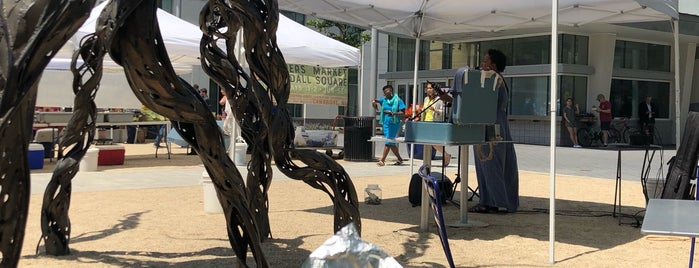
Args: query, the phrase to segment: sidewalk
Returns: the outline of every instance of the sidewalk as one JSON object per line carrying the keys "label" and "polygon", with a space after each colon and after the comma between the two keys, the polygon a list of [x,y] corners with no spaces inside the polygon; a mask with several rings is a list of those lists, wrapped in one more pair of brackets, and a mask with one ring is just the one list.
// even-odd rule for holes
{"label": "sidewalk", "polygon": [[[237,263],[227,238],[224,216],[203,211],[204,197],[200,183],[203,166],[197,155],[186,155],[186,150],[175,148],[171,159],[164,157],[155,158],[151,144],[125,144],[127,156],[124,166],[100,166],[98,172],[79,172],[74,180],[70,215],[72,224],[71,255],[66,258],[35,256],[36,242],[41,236],[40,218],[41,194],[50,178],[54,161],[43,169],[32,171],[32,193],[21,262],[21,267],[163,267],[229,267]],[[638,229],[629,226],[646,205],[638,179],[643,151],[624,151],[623,213],[628,216],[620,219],[611,217],[615,188],[616,150],[557,148],[558,164],[556,190],[557,227],[556,233],[556,266],[573,267],[637,267],[639,262],[650,267],[678,267],[686,264],[687,239],[671,239],[659,236],[642,236]],[[532,267],[541,266],[547,261],[549,208],[548,146],[515,145],[520,165],[520,206],[518,214],[469,214],[469,218],[490,224],[487,228],[449,228],[449,240],[457,267]],[[406,267],[432,267],[445,265],[444,253],[432,226],[430,232],[421,232],[419,228],[420,207],[412,207],[406,198],[410,171],[410,165],[377,167],[375,162],[352,162],[337,160],[351,177],[361,201],[363,188],[370,184],[380,184],[383,199],[380,206],[359,203],[362,220],[362,238],[379,246]],[[332,234],[333,206],[325,192],[314,190],[302,181],[288,179],[275,169],[269,199],[269,217],[274,239],[262,244],[271,267],[297,267]],[[459,221],[459,208],[448,204],[444,209],[445,222]],[[451,179],[456,170],[456,160],[445,172]],[[471,167],[469,183],[475,186],[474,171]],[[569,164],[589,165],[589,170],[573,166]],[[570,176],[563,173],[585,174],[581,176]],[[245,173],[245,167],[239,167],[240,172]]]}
{"label": "sidewalk", "polygon": [[[204,168],[197,156],[185,155],[186,150],[173,149],[172,159],[168,159],[162,154],[158,159],[149,155],[153,150],[150,145],[136,144],[126,144],[127,150],[126,166],[112,166],[108,169],[94,172],[79,172],[73,180],[73,191],[77,192],[188,186],[200,184]],[[556,147],[556,174],[611,179],[616,177],[617,150],[613,149],[597,149]],[[383,167],[377,167],[375,162],[357,162],[337,160],[352,178],[393,175],[405,178],[406,186],[411,175],[410,161],[406,161],[402,166],[387,165]],[[549,173],[549,146],[515,144],[520,171]],[[639,183],[644,154],[644,150],[622,151],[622,179]],[[52,174],[52,169],[47,169],[32,171],[32,194],[42,194]],[[656,177],[661,163],[665,173],[668,167],[663,164],[676,154],[675,150],[657,151],[651,170],[651,177]],[[458,157],[454,157],[444,172],[451,178],[457,171]],[[158,167],[146,168],[129,168],[134,161],[145,161],[141,165],[151,164]],[[274,179],[289,179],[274,166]],[[474,172],[473,163],[473,152],[469,149],[469,172]],[[380,157],[383,144],[377,143],[375,150],[376,160]],[[446,147],[453,156],[458,156],[458,147]],[[400,145],[401,155],[407,159],[407,150],[405,145]],[[414,160],[413,174],[422,163],[422,160]],[[434,160],[432,164],[435,169],[441,169],[441,160]],[[246,166],[236,166],[243,175],[247,174]],[[130,159],[132,154],[140,154],[136,160]]]}
{"label": "sidewalk", "polygon": [[[164,267],[230,267],[236,264],[227,236],[224,216],[204,212],[202,188],[199,184],[203,167],[198,156],[186,155],[185,150],[175,149],[171,159],[164,157],[154,158],[152,145],[127,145],[126,150],[128,155],[124,166],[99,167],[98,172],[80,172],[74,180],[70,216],[72,224],[71,255],[65,258],[35,256],[36,243],[41,236],[40,219],[42,195],[32,195],[22,254],[21,267]],[[564,175],[559,167],[556,190],[556,208],[559,212],[556,225],[556,266],[571,267],[638,267],[639,262],[649,267],[678,267],[686,264],[688,240],[641,235],[639,229],[628,226],[636,220],[631,217],[644,210],[645,202],[640,185],[635,178],[623,182],[623,212],[628,218],[611,218],[615,182],[608,175],[604,179]],[[520,208],[517,214],[469,214],[469,218],[490,224],[487,228],[449,228],[449,240],[457,267],[530,267],[547,266],[549,237],[546,231],[549,222],[548,147],[540,146],[516,145],[520,164]],[[411,206],[406,197],[410,170],[410,165],[377,167],[374,162],[350,162],[339,160],[351,177],[361,201],[363,188],[370,184],[380,184],[382,191],[382,205],[359,204],[362,221],[362,238],[379,246],[406,267],[432,267],[445,265],[444,253],[432,226],[430,232],[423,232],[418,229],[420,208]],[[308,255],[332,235],[333,206],[325,192],[312,189],[302,181],[286,179],[276,170],[269,194],[269,218],[274,238],[262,245],[271,267],[299,267]],[[558,148],[559,162],[594,164],[591,172],[615,175],[616,150]],[[32,170],[33,193],[40,193],[51,175],[51,169]],[[448,204],[444,209],[445,222],[450,223],[459,221],[459,208]],[[624,161],[635,161],[643,151],[624,152]],[[446,174],[456,173],[456,165],[452,164]],[[570,168],[571,172],[586,173],[579,168]],[[475,183],[472,168],[470,183]],[[522,167],[541,170],[531,172]],[[638,173],[629,171],[632,177]]]}

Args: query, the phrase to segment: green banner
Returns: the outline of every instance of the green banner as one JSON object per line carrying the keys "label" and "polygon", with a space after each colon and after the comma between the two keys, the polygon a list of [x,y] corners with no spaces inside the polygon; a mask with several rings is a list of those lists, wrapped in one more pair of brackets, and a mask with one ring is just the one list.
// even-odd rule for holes
{"label": "green banner", "polygon": [[347,106],[348,90],[348,68],[328,68],[313,66],[292,64],[288,64],[290,79],[290,92],[289,103],[304,104],[317,104],[330,105]]}

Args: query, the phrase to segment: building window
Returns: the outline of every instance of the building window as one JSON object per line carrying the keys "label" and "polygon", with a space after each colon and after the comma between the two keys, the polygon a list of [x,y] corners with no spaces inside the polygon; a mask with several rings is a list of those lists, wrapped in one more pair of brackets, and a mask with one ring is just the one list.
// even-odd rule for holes
{"label": "building window", "polygon": [[449,61],[452,68],[459,68],[464,66],[475,67],[480,65],[480,61],[478,51],[478,43],[460,43],[451,45],[450,59],[443,59]]}
{"label": "building window", "polygon": [[[506,80],[511,90],[510,95],[510,115],[541,116],[547,116],[550,109],[549,105],[550,101],[550,81],[549,76],[531,76],[527,77],[513,77]],[[580,104],[581,113],[585,113],[585,105],[587,101],[587,77],[579,76],[559,75],[559,91],[556,110],[559,111],[565,106],[565,98],[573,98],[575,103]]]}
{"label": "building window", "polygon": [[[550,63],[550,35],[539,36],[511,39],[492,40],[473,43],[462,43],[454,45],[452,60],[454,62],[453,66],[478,66],[483,55],[490,49],[497,49],[503,52],[508,58],[507,66],[537,65]],[[588,46],[589,38],[585,36],[562,34],[559,37],[559,63],[588,65]],[[462,60],[466,60],[465,64],[460,64]]]}
{"label": "building window", "polygon": [[589,38],[586,36],[563,34],[559,35],[559,63],[569,64],[573,64],[588,65],[588,48]]}
{"label": "building window", "polygon": [[[388,36],[388,63],[389,61],[388,70],[389,72],[410,71],[414,71],[415,53],[415,40],[392,36]],[[429,53],[430,41],[423,40],[420,44],[420,51],[418,67],[419,70],[427,70],[429,62]]]}
{"label": "building window", "polygon": [[587,113],[587,77],[581,76],[575,76],[559,75],[559,91],[558,95],[559,99],[557,111],[562,112],[562,108],[565,107],[565,100],[568,98],[572,98],[574,103],[579,105],[581,114]]}
{"label": "building window", "polygon": [[358,81],[359,79],[359,74],[358,69],[354,68],[348,68],[348,100],[347,107],[338,106],[338,114],[348,116],[356,116],[358,115],[359,89]]}
{"label": "building window", "polygon": [[538,76],[534,77],[514,77],[505,80],[509,83],[510,93],[510,115],[523,115],[546,116],[548,103],[549,93],[548,95],[549,84],[548,77],[542,76]]}
{"label": "building window", "polygon": [[480,61],[485,54],[486,56],[488,49],[495,49],[499,50],[504,53],[507,58],[507,66],[514,65],[512,64],[513,54],[513,39],[502,39],[500,40],[483,41],[479,43],[479,47],[478,66],[480,66]]}
{"label": "building window", "polygon": [[670,46],[627,41],[617,40],[615,45],[614,64],[615,68],[669,72],[670,70],[670,64],[671,54]]}
{"label": "building window", "polygon": [[[550,61],[550,40],[549,36],[537,36],[533,37],[521,38],[513,39],[512,46],[512,52],[510,58],[511,59],[509,65],[529,65],[548,64]],[[486,49],[483,53],[487,51]]]}
{"label": "building window", "polygon": [[287,103],[287,107],[288,111],[290,117],[294,118],[295,117],[301,118],[304,117],[304,104],[299,104]]}
{"label": "building window", "polygon": [[[453,45],[451,44],[443,44],[442,47],[441,66],[442,64],[441,69],[452,69],[452,60],[451,62],[452,56],[452,49]],[[440,58],[435,58],[438,59]]]}
{"label": "building window", "polygon": [[174,9],[173,5],[172,0],[159,0],[157,4],[159,8],[171,14],[174,14]]}
{"label": "building window", "polygon": [[[465,66],[476,67],[480,65],[480,61],[489,49],[497,49],[503,52],[507,57],[507,66],[516,66],[550,64],[550,35],[510,39],[505,39],[465,43],[446,44],[442,42],[432,41],[422,41],[419,62],[419,70],[427,70],[450,69]],[[562,34],[559,37],[559,63],[588,65],[588,48],[589,38],[585,36]],[[389,36],[389,63],[388,72],[413,71],[414,61],[414,40]]]}
{"label": "building window", "polygon": [[661,82],[634,80],[616,79],[612,79],[610,97],[609,99],[612,104],[612,115],[616,117],[624,117],[637,118],[638,107],[641,102],[643,102],[646,96],[651,96],[658,109],[656,118],[669,118],[670,96],[670,82]]}
{"label": "building window", "polygon": [[306,17],[305,15],[300,13],[288,11],[279,11],[288,18],[300,24],[305,25],[305,21]]}

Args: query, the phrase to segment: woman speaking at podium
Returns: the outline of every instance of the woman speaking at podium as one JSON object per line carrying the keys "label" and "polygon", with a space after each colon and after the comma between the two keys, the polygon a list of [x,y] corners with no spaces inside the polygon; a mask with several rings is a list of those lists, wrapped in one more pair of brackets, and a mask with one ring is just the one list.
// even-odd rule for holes
{"label": "woman speaking at podium", "polygon": [[[469,209],[470,212],[483,213],[499,212],[501,207],[511,213],[516,212],[519,204],[519,196],[518,192],[519,182],[517,160],[507,119],[508,95],[508,89],[504,79],[499,79],[498,95],[496,124],[500,125],[500,132],[504,142],[485,145],[474,145],[474,161],[479,189],[479,204]],[[481,63],[481,69],[485,71],[494,71],[502,78],[501,73],[505,70],[506,62],[506,57],[500,50],[490,49],[484,57]]]}

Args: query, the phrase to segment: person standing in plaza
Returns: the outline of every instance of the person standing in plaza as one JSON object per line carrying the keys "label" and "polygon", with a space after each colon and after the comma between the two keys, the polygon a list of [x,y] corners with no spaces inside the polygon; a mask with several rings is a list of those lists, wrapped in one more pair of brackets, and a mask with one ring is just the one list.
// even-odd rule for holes
{"label": "person standing in plaza", "polygon": [[594,110],[599,113],[600,127],[602,133],[602,137],[603,147],[607,147],[608,145],[609,130],[611,125],[612,117],[611,107],[612,107],[611,103],[607,100],[603,94],[599,94],[596,99],[600,102],[598,107],[593,106]]}
{"label": "person standing in plaza", "polygon": [[207,88],[201,88],[199,91],[199,93],[202,98],[205,102],[208,102],[209,98],[208,92]]}
{"label": "person standing in plaza", "polygon": [[481,69],[485,71],[495,71],[501,79],[496,80],[499,84],[497,91],[497,112],[496,122],[500,127],[500,131],[503,141],[487,145],[474,145],[474,161],[479,189],[479,204],[468,209],[470,212],[485,213],[499,212],[501,207],[512,213],[517,211],[519,204],[519,178],[516,154],[509,128],[507,113],[509,99],[508,88],[501,74],[506,68],[506,57],[500,50],[489,49],[481,62]]}
{"label": "person standing in plaza", "polygon": [[644,101],[639,104],[638,109],[639,126],[642,131],[646,135],[652,136],[654,128],[657,109],[656,103],[652,102],[652,97],[646,96]]}
{"label": "person standing in plaza", "polygon": [[[392,85],[387,85],[383,87],[384,98],[381,98],[372,100],[372,105],[375,109],[380,108],[380,116],[379,120],[382,125],[384,137],[388,139],[395,139],[400,128],[401,124],[401,117],[405,115],[406,106],[402,99],[399,98],[394,92]],[[389,150],[397,157],[397,162],[393,165],[401,165],[404,160],[400,155],[397,143],[393,142],[386,142],[383,151],[381,159],[377,163],[378,166],[384,166],[386,157],[387,157]]]}
{"label": "person standing in plaza", "polygon": [[219,113],[221,119],[225,119],[226,118],[228,113],[226,110],[226,106],[228,102],[226,94],[224,88],[220,89],[220,96],[221,96],[218,102],[220,109]]}
{"label": "person standing in plaza", "polygon": [[566,98],[566,105],[563,110],[563,121],[569,133],[570,138],[573,143],[573,148],[583,148],[578,144],[577,134],[576,121],[575,116],[579,114],[579,105],[577,104],[573,105],[573,101],[572,98]]}
{"label": "person standing in plaza", "polygon": [[[427,82],[426,87],[426,91],[427,95],[424,100],[424,105],[425,109],[424,113],[422,117],[422,121],[431,122],[444,122],[444,111],[445,106],[443,101],[437,95],[434,89],[439,87],[432,82]],[[451,155],[446,152],[444,146],[434,145],[433,144],[433,148],[443,154],[444,160],[444,166],[448,166],[450,163]]]}

